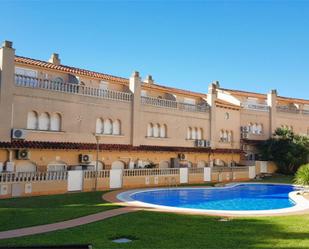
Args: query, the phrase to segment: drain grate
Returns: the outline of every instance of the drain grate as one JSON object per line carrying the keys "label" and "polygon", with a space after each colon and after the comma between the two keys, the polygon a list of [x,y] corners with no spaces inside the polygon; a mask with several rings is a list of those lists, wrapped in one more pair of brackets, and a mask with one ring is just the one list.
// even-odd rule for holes
{"label": "drain grate", "polygon": [[127,238],[120,238],[112,240],[112,242],[117,243],[128,243],[132,242],[132,240]]}
{"label": "drain grate", "polygon": [[118,236],[115,236],[109,239],[113,242],[116,243],[129,243],[133,241],[138,240],[138,238],[134,236],[130,235],[122,235]]}

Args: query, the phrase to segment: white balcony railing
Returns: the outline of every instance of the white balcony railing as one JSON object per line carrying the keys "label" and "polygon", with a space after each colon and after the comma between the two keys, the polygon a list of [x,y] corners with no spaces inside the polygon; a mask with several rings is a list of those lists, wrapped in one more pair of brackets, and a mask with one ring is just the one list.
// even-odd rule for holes
{"label": "white balcony railing", "polygon": [[257,111],[261,111],[268,112],[269,110],[269,106],[268,106],[265,104],[251,103],[245,102],[240,105],[245,109],[253,110]]}
{"label": "white balcony railing", "polygon": [[177,168],[166,168],[162,169],[155,168],[151,169],[127,169],[123,170],[123,176],[153,176],[170,175],[178,175],[179,173],[179,169]]}
{"label": "white balcony railing", "polygon": [[209,107],[206,103],[204,104],[191,104],[180,102],[164,99],[157,98],[151,97],[146,97],[142,96],[141,99],[141,103],[145,105],[157,106],[158,107],[169,108],[181,110],[185,111],[196,112],[207,112],[209,111]]}
{"label": "white balcony railing", "polygon": [[56,181],[67,180],[68,175],[67,171],[50,171],[46,172],[22,172],[2,173],[0,175],[0,183],[21,182],[27,182],[48,181]]}
{"label": "white balcony railing", "polygon": [[15,74],[15,85],[18,86],[30,88],[34,88],[47,90],[67,93],[72,94],[88,96],[106,99],[112,100],[125,101],[132,101],[132,94],[130,93],[118,91],[108,90],[91,87],[76,84],[68,83],[64,83],[52,81],[44,79],[35,78],[22,75]]}

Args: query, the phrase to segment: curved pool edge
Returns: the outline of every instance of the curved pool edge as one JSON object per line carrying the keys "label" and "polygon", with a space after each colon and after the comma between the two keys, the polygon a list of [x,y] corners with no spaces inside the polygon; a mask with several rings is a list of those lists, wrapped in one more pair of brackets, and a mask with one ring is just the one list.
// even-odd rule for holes
{"label": "curved pool edge", "polygon": [[[295,206],[286,208],[267,210],[246,210],[242,211],[238,210],[208,210],[188,208],[183,208],[152,204],[135,200],[131,198],[131,195],[142,192],[154,191],[161,190],[165,190],[169,188],[161,187],[159,188],[145,188],[130,190],[123,191],[116,193],[115,198],[123,204],[127,206],[133,206],[138,208],[164,212],[184,213],[189,214],[201,214],[205,215],[226,216],[266,216],[287,215],[291,215],[309,213],[309,200],[298,194],[299,191],[293,191],[289,193],[289,197],[294,203],[295,201]],[[297,187],[297,185],[280,183],[262,183],[243,182],[239,183],[229,183],[224,187],[175,187],[171,189],[202,189],[209,188],[214,189],[231,188],[239,185],[248,184],[288,185]]]}

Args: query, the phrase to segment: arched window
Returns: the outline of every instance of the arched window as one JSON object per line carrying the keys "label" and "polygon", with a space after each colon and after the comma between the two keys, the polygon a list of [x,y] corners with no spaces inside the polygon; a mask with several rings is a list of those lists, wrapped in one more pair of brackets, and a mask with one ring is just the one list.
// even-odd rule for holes
{"label": "arched window", "polygon": [[53,131],[60,131],[61,129],[61,115],[57,113],[54,113],[51,117],[51,124],[50,129]]}
{"label": "arched window", "polygon": [[30,111],[32,112],[28,112],[27,119],[27,129],[34,129],[32,130],[38,129],[38,114],[34,111]]}
{"label": "arched window", "polygon": [[153,136],[155,137],[159,137],[160,133],[160,125],[159,124],[155,124],[153,127]]}
{"label": "arched window", "polygon": [[167,129],[166,125],[164,123],[160,128],[160,137],[165,138],[166,137]]}
{"label": "arched window", "polygon": [[48,113],[42,113],[39,117],[39,130],[49,130],[50,128],[50,117]]}
{"label": "arched window", "polygon": [[220,141],[223,141],[223,130],[220,130],[220,135],[219,133]]}
{"label": "arched window", "polygon": [[223,141],[226,142],[227,142],[228,138],[228,136],[227,131],[223,131]]}
{"label": "arched window", "polygon": [[103,132],[103,120],[100,118],[99,117],[96,121],[96,133],[98,134],[102,134]]}
{"label": "arched window", "polygon": [[197,133],[197,139],[201,140],[203,137],[203,129],[202,128],[198,128]]}
{"label": "arched window", "polygon": [[115,120],[113,123],[113,134],[116,135],[120,135],[121,131],[121,124],[119,120]]}
{"label": "arched window", "polygon": [[187,130],[187,139],[191,139],[192,132],[192,128],[190,127],[188,127]]}
{"label": "arched window", "polygon": [[192,139],[196,139],[197,137],[197,128],[193,128],[192,131],[191,139],[192,137]]}
{"label": "arched window", "polygon": [[253,124],[252,128],[252,132],[253,134],[257,134],[257,124]]}
{"label": "arched window", "polygon": [[263,128],[262,124],[258,124],[257,127],[257,134],[262,134],[263,130]]}
{"label": "arched window", "polygon": [[150,122],[147,126],[147,137],[153,137],[153,124],[151,123]]}
{"label": "arched window", "polygon": [[232,142],[233,136],[232,131],[229,131],[227,134],[228,138],[227,136],[227,141],[230,142]]}
{"label": "arched window", "polygon": [[112,134],[112,129],[113,131],[112,125],[112,121],[109,119],[105,119],[104,122],[104,134]]}

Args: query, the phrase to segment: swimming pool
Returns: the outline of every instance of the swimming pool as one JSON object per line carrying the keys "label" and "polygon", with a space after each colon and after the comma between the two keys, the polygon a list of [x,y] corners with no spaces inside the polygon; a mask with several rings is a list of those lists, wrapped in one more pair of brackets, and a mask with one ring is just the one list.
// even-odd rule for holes
{"label": "swimming pool", "polygon": [[291,185],[279,184],[271,184],[248,183],[244,184],[235,184],[227,187],[211,188],[202,187],[196,188],[173,188],[147,189],[131,191],[127,191],[117,196],[120,200],[137,204],[137,205],[158,208],[195,211],[213,213],[217,213],[221,212],[225,213],[238,214],[245,213],[252,214],[273,213],[278,212],[278,213],[303,210],[309,208],[309,202],[305,200],[302,196],[295,194],[300,189]]}

